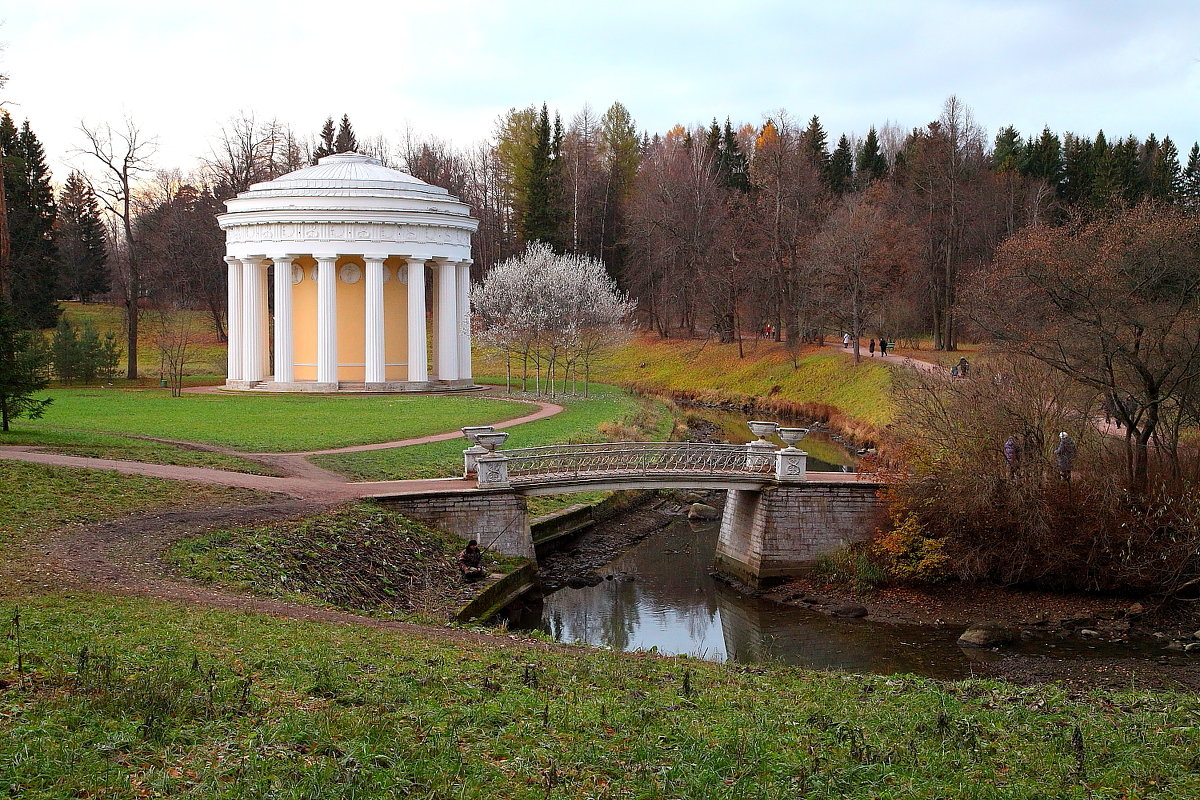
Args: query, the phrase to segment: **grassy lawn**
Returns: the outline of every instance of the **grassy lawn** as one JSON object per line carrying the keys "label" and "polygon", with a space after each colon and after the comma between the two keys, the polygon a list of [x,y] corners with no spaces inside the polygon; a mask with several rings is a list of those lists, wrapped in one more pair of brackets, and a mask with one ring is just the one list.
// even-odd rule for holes
{"label": "grassy lawn", "polygon": [[377,798],[394,797],[515,798],[982,798],[1195,797],[1200,792],[1198,698],[1164,693],[1102,691],[1074,697],[1053,686],[1024,689],[980,680],[946,684],[911,678],[811,673],[794,668],[725,666],[701,662],[558,648],[549,651],[469,641],[436,641],[399,633],[185,608],[122,597],[35,598],[21,606],[22,657],[27,673],[16,673],[16,639],[0,640],[0,782],[13,797]]}
{"label": "grassy lawn", "polygon": [[708,392],[716,399],[727,399],[736,403],[747,398],[769,398],[833,406],[845,414],[880,426],[891,421],[895,408],[888,393],[891,382],[889,367],[867,360],[856,366],[833,348],[811,348],[800,353],[799,368],[794,368],[791,358],[781,343],[763,341],[746,343],[746,358],[739,358],[737,344],[724,345],[696,340],[664,340],[653,337],[641,337],[615,350],[597,370],[599,379],[645,391],[671,391]]}
{"label": "grassy lawn", "polygon": [[345,397],[258,395],[188,394],[173,399],[167,390],[88,387],[48,391],[55,401],[42,420],[22,423],[21,430],[63,430],[112,433],[128,433],[217,445],[248,452],[284,452],[337,447],[401,439],[455,430],[466,425],[485,424],[525,415],[533,410],[530,405],[481,396]]}
{"label": "grassy lawn", "polygon": [[[589,398],[556,397],[551,399],[563,405],[565,410],[558,415],[512,428],[505,448],[524,447],[572,442],[580,443],[610,439],[612,433],[637,433],[642,439],[659,440],[668,438],[672,428],[672,417],[663,403],[635,397],[614,387],[601,385],[592,387],[596,395]],[[446,441],[408,447],[363,452],[314,456],[311,460],[322,467],[343,473],[355,480],[389,480],[444,477],[461,474],[464,439]]]}
{"label": "grassy lawn", "polygon": [[[404,619],[440,624],[455,617],[457,611],[475,596],[480,586],[464,582],[454,560],[465,544],[460,537],[437,530],[371,503],[358,503],[321,514],[252,527],[215,531],[176,543],[165,555],[185,576],[206,584],[218,583],[249,592],[304,602],[315,602],[355,611],[378,612]],[[489,573],[506,574],[524,564],[525,560],[486,552],[483,565]]]}
{"label": "grassy lawn", "polygon": [[14,423],[13,430],[0,435],[0,445],[20,445],[33,446],[44,451],[76,456],[145,462],[159,464],[205,467],[263,475],[279,475],[278,471],[259,463],[230,454],[213,452],[123,436],[46,428],[27,427],[20,423]]}

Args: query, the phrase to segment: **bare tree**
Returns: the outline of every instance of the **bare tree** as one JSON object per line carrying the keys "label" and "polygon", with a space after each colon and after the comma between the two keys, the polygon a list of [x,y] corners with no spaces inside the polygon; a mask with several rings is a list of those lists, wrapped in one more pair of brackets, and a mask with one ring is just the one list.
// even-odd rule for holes
{"label": "bare tree", "polygon": [[138,177],[150,169],[150,160],[156,147],[154,139],[147,139],[131,118],[125,118],[123,129],[115,130],[107,123],[94,126],[81,124],[80,129],[85,139],[85,146],[76,151],[97,160],[100,174],[95,178],[93,186],[105,209],[119,221],[124,245],[118,263],[123,272],[124,298],[127,333],[127,378],[132,380],[138,377],[138,334],[139,306],[142,290],[141,266],[135,232],[135,216],[134,185]]}

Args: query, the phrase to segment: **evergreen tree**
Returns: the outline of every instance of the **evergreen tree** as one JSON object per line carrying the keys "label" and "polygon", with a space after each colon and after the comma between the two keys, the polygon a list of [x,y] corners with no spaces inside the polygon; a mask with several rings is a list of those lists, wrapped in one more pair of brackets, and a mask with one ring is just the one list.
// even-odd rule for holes
{"label": "evergreen tree", "polygon": [[1170,137],[1164,137],[1155,154],[1155,158],[1150,168],[1147,192],[1149,198],[1161,204],[1172,205],[1181,202],[1183,198],[1183,179],[1177,149]]}
{"label": "evergreen tree", "polygon": [[357,152],[358,148],[358,144],[351,124],[348,115],[344,114],[341,120],[333,147],[335,153]]}
{"label": "evergreen tree", "polygon": [[51,403],[51,399],[38,399],[33,396],[47,386],[48,354],[42,337],[36,333],[23,328],[9,304],[0,297],[0,431],[9,432],[11,421],[22,417],[33,419],[40,418]]}
{"label": "evergreen tree", "polygon": [[1188,161],[1183,173],[1181,191],[1182,200],[1186,207],[1193,211],[1200,211],[1200,143],[1194,143],[1189,153]]}
{"label": "evergreen tree", "polygon": [[872,125],[857,155],[857,173],[860,179],[869,182],[884,177],[888,172],[888,163],[880,148],[877,131]]}
{"label": "evergreen tree", "polygon": [[842,134],[829,163],[828,178],[829,186],[834,193],[841,194],[852,188],[853,178],[853,154],[849,141],[846,136]]}
{"label": "evergreen tree", "polygon": [[331,116],[327,118],[319,135],[319,143],[313,151],[312,163],[316,164],[320,158],[333,154],[337,152],[335,148],[335,124]]}
{"label": "evergreen tree", "polygon": [[116,372],[121,352],[112,333],[107,333],[102,339],[90,322],[85,321],[79,329],[65,317],[61,317],[51,341],[50,351],[55,375],[62,381],[79,381],[91,383],[101,376],[109,376]]}
{"label": "evergreen tree", "polygon": [[525,207],[520,229],[521,237],[524,242],[542,241],[557,249],[561,249],[559,220],[554,201],[555,197],[554,176],[555,170],[552,133],[547,107],[544,103],[535,126],[535,135],[530,159],[529,176]]}
{"label": "evergreen tree", "polygon": [[25,326],[40,328],[53,327],[60,313],[54,297],[58,279],[54,237],[54,229],[56,213],[54,196],[42,146],[26,121],[19,132],[7,114],[0,115],[0,154],[3,158],[3,178],[5,187],[10,245],[10,287],[12,311]]}
{"label": "evergreen tree", "polygon": [[721,129],[715,116],[708,130],[706,142],[707,151],[711,154],[714,167],[719,173],[720,165],[721,137]]}
{"label": "evergreen tree", "polygon": [[1044,181],[1048,186],[1058,189],[1064,177],[1063,149],[1059,137],[1046,126],[1043,130],[1039,138],[1027,145],[1024,161],[1023,171],[1025,175]]}
{"label": "evergreen tree", "polygon": [[818,116],[814,115],[809,122],[808,127],[801,133],[801,151],[806,157],[808,161],[819,173],[823,177],[827,176],[830,156],[828,150],[827,138]]}
{"label": "evergreen tree", "polygon": [[997,135],[994,143],[992,159],[992,167],[995,172],[1002,173],[1008,172],[1017,173],[1022,172],[1025,164],[1026,155],[1021,135],[1013,126],[1009,125],[1001,129]]}
{"label": "evergreen tree", "polygon": [[1138,152],[1138,197],[1149,196],[1152,178],[1151,174],[1159,152],[1161,145],[1156,135],[1152,132],[1148,136],[1145,141],[1140,144]]}
{"label": "evergreen tree", "polygon": [[111,288],[107,264],[107,249],[97,199],[91,187],[79,172],[72,170],[60,194],[55,236],[59,263],[59,294],[64,297],[77,297],[85,304],[95,295],[107,293]]}
{"label": "evergreen tree", "polygon": [[1084,206],[1090,201],[1094,179],[1095,146],[1090,139],[1067,132],[1063,149],[1063,165],[1062,180],[1059,186],[1060,196],[1068,206],[1079,208]]}

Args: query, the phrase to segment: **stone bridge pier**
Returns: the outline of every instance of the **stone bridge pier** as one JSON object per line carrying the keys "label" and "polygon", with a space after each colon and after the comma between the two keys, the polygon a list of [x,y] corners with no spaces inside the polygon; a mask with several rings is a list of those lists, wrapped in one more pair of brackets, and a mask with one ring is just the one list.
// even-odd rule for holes
{"label": "stone bridge pier", "polygon": [[850,544],[867,540],[883,522],[883,509],[877,494],[881,484],[867,481],[843,482],[811,480],[801,483],[782,483],[757,490],[729,489],[721,525],[716,554],[716,568],[752,586],[760,587],[806,573],[822,557]]}

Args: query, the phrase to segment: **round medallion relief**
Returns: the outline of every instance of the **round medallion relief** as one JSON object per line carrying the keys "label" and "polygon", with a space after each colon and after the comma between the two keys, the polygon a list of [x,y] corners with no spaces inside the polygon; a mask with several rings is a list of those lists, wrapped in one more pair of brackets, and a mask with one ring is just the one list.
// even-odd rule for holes
{"label": "round medallion relief", "polygon": [[354,264],[345,264],[339,270],[338,274],[342,282],[348,284],[353,284],[358,282],[362,276],[362,271],[360,267]]}
{"label": "round medallion relief", "polygon": [[304,278],[304,269],[299,265],[293,264],[291,268],[291,281],[294,286],[302,282]]}
{"label": "round medallion relief", "polygon": [[315,282],[317,282],[319,278],[319,264],[313,266],[310,271],[311,279]]}
{"label": "round medallion relief", "polygon": [[382,280],[384,284],[390,281],[392,277],[392,268],[384,264],[382,267]]}

